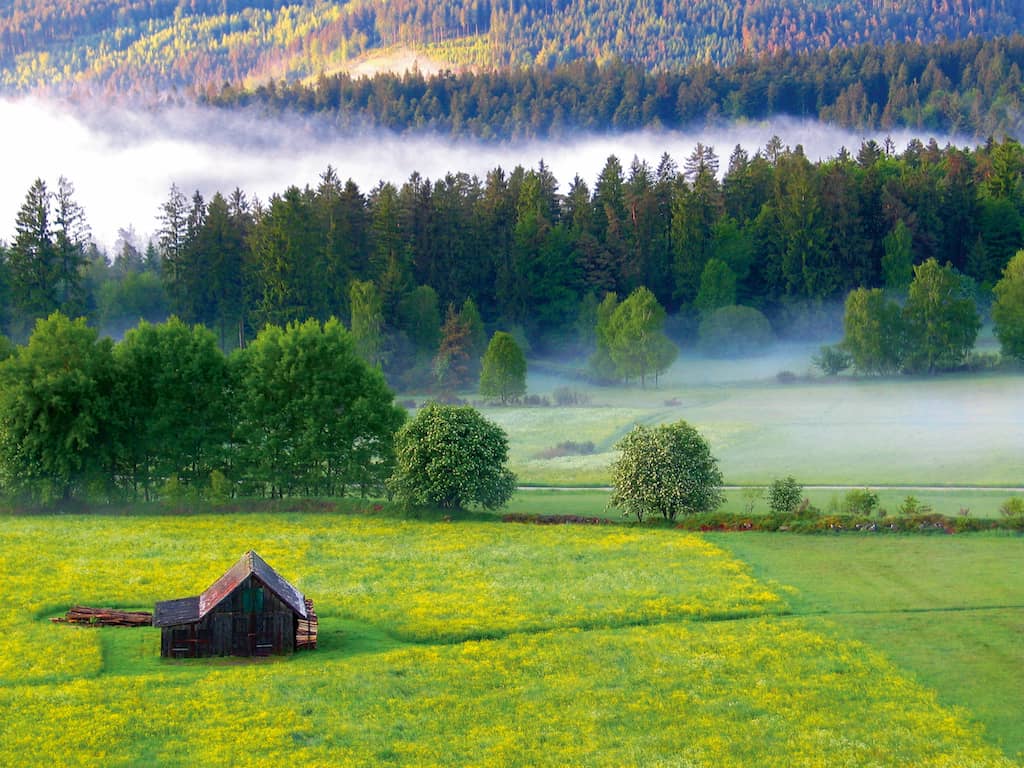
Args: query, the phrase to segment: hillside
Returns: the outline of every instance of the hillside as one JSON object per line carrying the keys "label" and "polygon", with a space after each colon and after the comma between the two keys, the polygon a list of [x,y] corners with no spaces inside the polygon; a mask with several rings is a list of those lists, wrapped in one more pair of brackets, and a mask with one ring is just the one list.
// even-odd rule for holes
{"label": "hillside", "polygon": [[409,0],[381,3],[370,0],[288,2],[281,0],[82,0],[11,0],[0,5],[0,88],[10,93],[37,90],[131,96],[218,89],[225,83],[251,85],[271,79],[295,80],[345,68],[367,52],[399,46],[419,49],[429,60],[484,68],[539,65],[545,67],[583,59],[600,63],[619,59],[636,62],[649,70],[671,70],[693,62],[730,63],[742,55],[835,48],[862,44],[994,36],[1019,30],[1024,10],[1015,0],[932,0],[922,3],[911,0],[841,0],[835,3],[818,0],[701,0],[697,2],[600,0],[522,0],[509,4],[478,0],[459,0],[449,3]]}

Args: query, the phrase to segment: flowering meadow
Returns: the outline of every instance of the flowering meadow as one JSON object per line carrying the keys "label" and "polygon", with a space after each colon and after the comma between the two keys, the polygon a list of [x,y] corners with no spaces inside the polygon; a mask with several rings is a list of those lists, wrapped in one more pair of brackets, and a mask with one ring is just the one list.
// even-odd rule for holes
{"label": "flowering meadow", "polygon": [[[480,522],[429,522],[354,516],[255,514],[182,517],[49,517],[0,519],[0,628],[5,633],[0,665],[0,753],[10,765],[240,765],[713,766],[1008,766],[1013,764],[987,744],[965,712],[940,706],[932,692],[904,676],[880,653],[787,614],[787,593],[755,580],[745,565],[701,537],[680,532],[619,527],[542,527]],[[198,594],[250,547],[316,602],[322,636],[319,650],[265,660],[160,660],[158,630],[52,625],[47,619],[75,603],[149,609],[156,600]]]}

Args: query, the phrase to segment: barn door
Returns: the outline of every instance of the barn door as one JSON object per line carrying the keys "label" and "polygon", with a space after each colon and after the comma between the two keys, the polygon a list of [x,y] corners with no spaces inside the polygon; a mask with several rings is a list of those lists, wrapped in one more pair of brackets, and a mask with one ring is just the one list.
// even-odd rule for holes
{"label": "barn door", "polygon": [[240,656],[251,656],[253,653],[253,636],[251,626],[251,615],[245,614],[240,615],[235,615],[233,619],[232,637],[233,643],[232,654]]}

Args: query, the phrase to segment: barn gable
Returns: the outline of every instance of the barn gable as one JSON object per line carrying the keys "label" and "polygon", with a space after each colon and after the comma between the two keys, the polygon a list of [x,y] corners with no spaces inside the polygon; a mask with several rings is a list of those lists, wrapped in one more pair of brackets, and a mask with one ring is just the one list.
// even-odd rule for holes
{"label": "barn gable", "polygon": [[251,549],[199,597],[199,618],[205,616],[223,600],[235,591],[249,576],[254,575],[258,579],[299,616],[303,618],[307,617],[303,595],[292,585],[283,578]]}
{"label": "barn gable", "polygon": [[190,657],[221,655],[265,655],[271,653],[288,653],[299,648],[316,648],[317,620],[310,601],[252,550],[246,554],[199,596],[163,601],[156,604],[152,624],[162,629],[161,656]]}

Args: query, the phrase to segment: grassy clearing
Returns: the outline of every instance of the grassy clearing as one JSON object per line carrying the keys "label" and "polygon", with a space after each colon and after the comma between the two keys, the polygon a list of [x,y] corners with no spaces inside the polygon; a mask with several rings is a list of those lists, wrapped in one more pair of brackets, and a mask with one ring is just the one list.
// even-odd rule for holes
{"label": "grassy clearing", "polygon": [[1024,653],[1020,642],[1024,626],[1024,572],[1018,567],[1024,554],[1024,537],[992,534],[950,537],[787,536],[756,534],[711,535],[707,536],[753,566],[756,575],[772,584],[783,584],[796,588],[789,598],[795,614],[822,616],[809,625],[850,637],[881,650],[901,668],[910,671],[920,682],[938,691],[940,702],[965,706],[985,724],[991,739],[1019,760],[1024,759],[1024,727],[1018,714],[1024,710]]}
{"label": "grassy clearing", "polygon": [[[787,599],[707,539],[672,531],[611,527],[543,528],[468,521],[451,523],[283,513],[187,518],[41,517],[0,519],[0,626],[6,637],[0,679],[0,754],[16,765],[214,765],[292,763],[308,765],[671,765],[726,766],[1010,765],[986,743],[966,712],[941,705],[930,690],[909,679],[876,651],[814,626],[815,619],[781,616]],[[158,631],[54,626],[44,619],[75,601],[133,607],[200,591],[251,545],[316,601],[321,620],[321,650],[285,659],[169,662],[157,658]]]}
{"label": "grassy clearing", "polygon": [[[690,357],[681,359],[655,389],[596,387],[545,373],[529,377],[529,392],[544,395],[566,385],[590,397],[589,406],[556,408],[486,408],[487,415],[509,431],[512,465],[522,481],[556,485],[579,485],[606,483],[614,442],[637,422],[656,423],[686,418],[706,436],[729,484],[758,484],[791,474],[806,484],[832,484],[1013,486],[1020,482],[1018,458],[1024,450],[1024,400],[1020,396],[1020,375],[1007,373],[914,378],[870,379],[843,377],[830,381],[819,378],[780,385],[774,374],[788,369],[802,376],[808,371],[813,347],[787,348],[785,355],[734,361],[715,361]],[[566,440],[593,440],[598,450],[592,455],[543,460],[536,455]]]}

